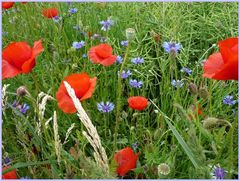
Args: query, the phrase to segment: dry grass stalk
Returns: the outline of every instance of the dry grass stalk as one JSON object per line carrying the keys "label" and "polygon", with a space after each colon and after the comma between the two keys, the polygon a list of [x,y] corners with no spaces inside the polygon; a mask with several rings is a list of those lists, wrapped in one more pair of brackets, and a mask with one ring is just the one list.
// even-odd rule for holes
{"label": "dry grass stalk", "polygon": [[74,104],[76,109],[77,109],[78,114],[77,114],[79,118],[85,127],[87,131],[88,132],[83,132],[83,134],[88,140],[93,148],[95,152],[94,155],[95,159],[99,166],[103,167],[106,172],[109,172],[108,161],[108,159],[105,150],[102,146],[101,143],[100,138],[97,131],[95,126],[92,123],[90,119],[85,111],[82,106],[79,100],[76,96],[74,91],[69,84],[65,81],[64,80],[64,84],[66,88],[68,93],[73,101]]}

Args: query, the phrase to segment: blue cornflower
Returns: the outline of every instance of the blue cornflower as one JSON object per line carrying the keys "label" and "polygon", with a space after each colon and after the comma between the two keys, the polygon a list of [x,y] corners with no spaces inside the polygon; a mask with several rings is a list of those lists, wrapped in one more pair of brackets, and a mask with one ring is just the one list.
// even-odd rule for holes
{"label": "blue cornflower", "polygon": [[237,101],[235,100],[233,100],[233,96],[229,95],[227,95],[227,96],[223,98],[223,103],[227,105],[231,106],[235,104],[236,104]]}
{"label": "blue cornflower", "polygon": [[192,73],[192,70],[188,68],[184,67],[179,71],[187,73],[189,75],[193,74]]}
{"label": "blue cornflower", "polygon": [[171,83],[175,88],[179,87],[180,89],[184,84],[183,80],[172,80]]}
{"label": "blue cornflower", "polygon": [[12,160],[12,158],[8,157],[6,157],[3,161],[3,162],[6,166],[11,164]]}
{"label": "blue cornflower", "polygon": [[105,105],[103,101],[99,103],[98,102],[97,107],[100,112],[106,113],[111,112],[114,108],[115,107],[113,103],[108,101],[107,101]]}
{"label": "blue cornflower", "polygon": [[87,58],[89,56],[87,54],[83,54],[82,57],[83,58]]}
{"label": "blue cornflower", "polygon": [[[130,70],[127,71],[123,70],[122,73],[122,79],[126,79],[127,78],[131,75],[132,75],[132,74]],[[119,76],[119,72],[118,70],[118,74]]]}
{"label": "blue cornflower", "polygon": [[77,8],[71,8],[71,10],[70,8],[68,12],[71,14],[75,14],[78,10]]}
{"label": "blue cornflower", "polygon": [[136,142],[132,144],[132,147],[134,151],[136,151],[138,147],[138,143]]}
{"label": "blue cornflower", "polygon": [[54,22],[58,23],[62,18],[58,16],[56,16],[52,18]]}
{"label": "blue cornflower", "polygon": [[80,26],[79,25],[75,25],[74,27],[73,25],[73,29],[78,30],[76,31],[80,31]]}
{"label": "blue cornflower", "polygon": [[15,99],[14,102],[12,104],[13,107],[15,108],[19,105],[17,101]]}
{"label": "blue cornflower", "polygon": [[224,179],[224,177],[226,173],[226,172],[223,168],[217,167],[216,167],[213,172],[213,174],[216,178],[217,179]]}
{"label": "blue cornflower", "polygon": [[107,21],[100,21],[100,24],[103,25],[101,29],[101,30],[106,31],[110,30],[110,28],[114,23],[114,21],[110,19],[105,20]]}
{"label": "blue cornflower", "polygon": [[72,47],[76,49],[79,49],[83,47],[84,45],[85,47],[85,42],[83,41],[79,41],[81,42],[73,42]]}
{"label": "blue cornflower", "polygon": [[21,105],[18,107],[21,113],[25,114],[30,108],[25,102],[23,105]]}
{"label": "blue cornflower", "polygon": [[125,41],[121,41],[121,45],[124,46],[128,46],[128,41],[127,40]]}
{"label": "blue cornflower", "polygon": [[71,2],[66,2],[66,3],[69,7],[71,4]]}
{"label": "blue cornflower", "polygon": [[135,58],[134,58],[130,61],[135,64],[140,64],[144,63],[144,59],[139,57]]}
{"label": "blue cornflower", "polygon": [[116,62],[119,64],[121,64],[123,60],[123,56],[122,58],[119,54],[116,59]]}
{"label": "blue cornflower", "polygon": [[143,82],[141,81],[138,82],[135,78],[134,80],[132,79],[131,78],[129,82],[130,86],[131,86],[135,88],[141,88],[143,86]]}
{"label": "blue cornflower", "polygon": [[166,52],[169,53],[172,51],[175,53],[179,53],[178,52],[182,47],[183,46],[179,43],[169,42],[164,42],[163,45],[162,45]]}

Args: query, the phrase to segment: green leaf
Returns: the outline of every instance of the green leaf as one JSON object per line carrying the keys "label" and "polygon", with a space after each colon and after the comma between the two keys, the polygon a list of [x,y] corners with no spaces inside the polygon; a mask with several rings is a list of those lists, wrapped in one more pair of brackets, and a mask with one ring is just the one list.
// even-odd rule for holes
{"label": "green leaf", "polygon": [[191,150],[182,137],[176,129],[167,118],[166,121],[171,130],[178,141],[180,145],[181,145],[185,152],[188,156],[191,161],[195,167],[195,168],[199,168],[198,164]]}

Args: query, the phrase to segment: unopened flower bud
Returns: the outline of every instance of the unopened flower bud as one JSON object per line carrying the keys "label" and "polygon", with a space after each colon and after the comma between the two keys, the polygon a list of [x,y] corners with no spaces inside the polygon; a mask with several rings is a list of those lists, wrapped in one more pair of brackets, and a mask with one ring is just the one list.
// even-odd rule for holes
{"label": "unopened flower bud", "polygon": [[203,127],[206,129],[210,129],[223,125],[227,125],[231,127],[232,126],[231,123],[226,120],[216,118],[212,117],[210,117],[203,120]]}
{"label": "unopened flower bud", "polygon": [[136,32],[135,31],[133,28],[129,28],[127,29],[126,30],[126,37],[128,41],[131,41],[135,39]]}
{"label": "unopened flower bud", "polygon": [[25,96],[28,92],[26,87],[24,86],[20,86],[17,90],[16,92],[18,96]]}
{"label": "unopened flower bud", "polygon": [[194,95],[196,95],[198,92],[198,86],[197,88],[196,84],[192,83],[190,83],[188,87],[190,92]]}
{"label": "unopened flower bud", "polygon": [[209,95],[209,93],[207,89],[205,88],[200,88],[199,91],[199,96],[204,99],[207,99]]}

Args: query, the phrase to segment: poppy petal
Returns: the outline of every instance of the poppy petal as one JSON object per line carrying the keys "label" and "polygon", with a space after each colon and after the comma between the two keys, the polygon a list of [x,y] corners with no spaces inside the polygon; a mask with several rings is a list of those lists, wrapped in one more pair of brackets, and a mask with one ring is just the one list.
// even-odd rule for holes
{"label": "poppy petal", "polygon": [[117,56],[115,55],[111,55],[111,56],[105,59],[100,63],[105,66],[109,66],[115,63],[115,62],[117,58]]}
{"label": "poppy petal", "polygon": [[44,51],[44,49],[42,45],[42,41],[40,40],[39,40],[35,42],[34,41],[34,45],[32,51],[32,57],[34,57],[34,58],[43,51]]}
{"label": "poppy petal", "polygon": [[22,66],[22,72],[24,73],[28,73],[32,70],[36,63],[35,62],[35,58],[30,58],[29,60],[25,62]]}
{"label": "poppy petal", "polygon": [[204,64],[204,72],[203,77],[212,78],[215,74],[224,64],[221,53],[213,53],[213,54],[209,56],[209,57]]}
{"label": "poppy petal", "polygon": [[[79,98],[83,97],[88,90],[89,90],[90,86],[90,78],[86,73],[83,73],[79,74],[72,74],[66,77],[64,80],[67,81],[74,90],[77,98]],[[67,92],[66,90],[65,92]]]}
{"label": "poppy petal", "polygon": [[14,42],[10,44],[3,50],[2,55],[3,59],[4,59],[14,66],[16,66],[16,68],[21,69],[22,66],[26,60],[30,59],[32,54],[32,50],[30,46],[25,42]]}
{"label": "poppy petal", "polygon": [[71,98],[65,91],[65,86],[62,84],[59,89],[57,93],[56,94],[56,98],[57,98],[59,109],[60,107],[62,111],[66,113],[70,113],[71,114],[76,112],[76,109],[73,102]]}
{"label": "poppy petal", "polygon": [[53,18],[57,16],[58,16],[58,9],[56,8],[50,8],[46,9],[43,9],[42,14],[44,16],[48,18]]}
{"label": "poppy petal", "polygon": [[135,155],[134,156],[134,152],[133,154],[129,160],[124,164],[123,164],[117,168],[117,173],[121,176],[122,176],[126,175],[129,171],[135,168],[136,168],[137,160],[139,156],[140,153],[138,153]]}
{"label": "poppy petal", "polygon": [[97,78],[95,77],[91,79],[90,80],[90,86],[88,90],[80,100],[82,101],[91,97],[94,91],[96,84]]}
{"label": "poppy petal", "polygon": [[220,51],[222,55],[224,63],[226,63],[230,61],[231,61],[233,56],[237,56],[238,54],[238,38],[231,38],[221,41],[218,43]]}
{"label": "poppy petal", "polygon": [[133,148],[127,147],[123,149],[114,154],[114,159],[119,165],[117,169],[117,173],[121,176],[123,176],[131,170],[135,168],[136,168],[137,159],[138,159],[140,153],[135,154],[132,149]]}
{"label": "poppy petal", "polygon": [[96,64],[100,62],[101,60],[101,59],[96,53],[96,48],[95,47],[91,47],[88,54],[91,61]]}
{"label": "poppy petal", "polygon": [[213,79],[222,80],[238,80],[238,59],[237,59],[233,60],[233,61],[226,64],[224,64],[224,66],[216,73],[212,76]]}
{"label": "poppy petal", "polygon": [[110,45],[106,44],[101,44],[97,46],[96,45],[95,50],[97,55],[102,58],[106,58],[112,55],[112,47]]}
{"label": "poppy petal", "polygon": [[4,9],[8,9],[12,7],[13,7],[14,3],[15,2],[2,2],[2,8]]}
{"label": "poppy petal", "polygon": [[3,59],[2,62],[2,80],[6,78],[11,78],[21,73],[22,73],[22,71],[18,69],[14,66],[13,67],[10,63]]}

